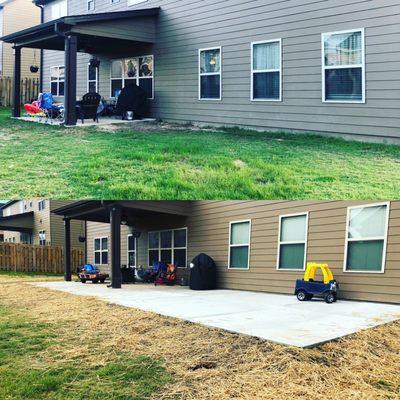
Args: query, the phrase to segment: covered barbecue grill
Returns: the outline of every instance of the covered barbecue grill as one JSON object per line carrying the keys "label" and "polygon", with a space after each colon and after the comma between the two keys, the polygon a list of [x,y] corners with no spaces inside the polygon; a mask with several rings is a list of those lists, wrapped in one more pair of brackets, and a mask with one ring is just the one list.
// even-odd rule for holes
{"label": "covered barbecue grill", "polygon": [[148,112],[148,104],[146,92],[141,87],[137,86],[135,82],[131,82],[122,89],[118,97],[117,106],[117,113],[124,118],[128,111],[132,111],[135,119],[139,119],[147,116]]}
{"label": "covered barbecue grill", "polygon": [[190,265],[190,288],[193,290],[211,290],[216,289],[217,285],[217,280],[216,265],[213,259],[207,255],[202,253],[195,257]]}

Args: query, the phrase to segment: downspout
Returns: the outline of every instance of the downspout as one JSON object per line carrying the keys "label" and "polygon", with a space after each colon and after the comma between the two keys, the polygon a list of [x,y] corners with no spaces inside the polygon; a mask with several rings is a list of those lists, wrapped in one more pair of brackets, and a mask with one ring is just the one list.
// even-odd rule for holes
{"label": "downspout", "polygon": [[[44,53],[43,49],[40,49],[40,60],[39,85],[39,92],[42,93],[43,91],[43,69]],[[44,23],[44,5],[36,4],[38,3],[34,2],[35,5],[40,8],[41,12],[40,22],[41,24]]]}

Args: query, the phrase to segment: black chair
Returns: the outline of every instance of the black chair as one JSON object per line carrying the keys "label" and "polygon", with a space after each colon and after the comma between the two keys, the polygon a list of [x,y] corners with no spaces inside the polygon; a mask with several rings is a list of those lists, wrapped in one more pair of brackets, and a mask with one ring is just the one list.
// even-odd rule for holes
{"label": "black chair", "polygon": [[77,105],[77,115],[79,119],[81,119],[83,125],[84,123],[84,119],[92,118],[94,122],[98,122],[98,116],[97,112],[101,99],[100,94],[96,93],[88,93],[83,96],[81,101]]}

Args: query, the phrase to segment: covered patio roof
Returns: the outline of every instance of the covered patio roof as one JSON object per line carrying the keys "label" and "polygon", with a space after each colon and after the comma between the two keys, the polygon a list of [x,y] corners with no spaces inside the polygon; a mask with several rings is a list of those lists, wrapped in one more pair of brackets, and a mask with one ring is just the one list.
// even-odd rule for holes
{"label": "covered patio roof", "polygon": [[[132,42],[143,43],[154,43],[155,39],[155,19],[159,12],[160,8],[150,8],[127,11],[67,16],[31,27],[2,37],[1,40],[7,43],[12,43],[16,46],[53,50],[64,50],[65,46],[64,39],[66,34],[76,34],[77,38],[78,52],[94,53],[105,51],[108,49],[116,50],[121,47],[128,45],[132,46]],[[127,29],[127,22],[129,25],[129,30]]]}
{"label": "covered patio roof", "polygon": [[32,233],[33,229],[33,220],[34,212],[25,212],[27,213],[22,213],[9,216],[0,217],[0,230],[19,232],[26,233]]}
{"label": "covered patio roof", "polygon": [[51,212],[64,218],[64,277],[66,281],[71,281],[71,263],[70,222],[72,219],[76,220],[106,223],[110,223],[111,253],[111,286],[114,288],[121,288],[121,224],[130,226],[134,226],[138,218],[150,218],[168,216],[186,217],[190,214],[191,206],[191,202],[179,201],[120,201],[90,200],[86,201],[79,201],[56,209]]}

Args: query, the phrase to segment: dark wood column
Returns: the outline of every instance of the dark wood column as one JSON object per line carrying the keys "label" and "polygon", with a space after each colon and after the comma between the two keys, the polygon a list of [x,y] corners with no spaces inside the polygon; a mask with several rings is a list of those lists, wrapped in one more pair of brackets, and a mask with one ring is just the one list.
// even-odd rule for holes
{"label": "dark wood column", "polygon": [[12,117],[20,117],[21,111],[21,99],[20,95],[21,81],[21,47],[14,47],[14,65],[13,88],[13,98]]}
{"label": "dark wood column", "polygon": [[66,218],[65,220],[64,218],[64,250],[63,248],[64,254],[63,253],[64,259],[64,280],[66,281],[70,281],[72,280],[71,271],[71,236],[70,223],[70,219]]}
{"label": "dark wood column", "polygon": [[110,210],[111,250],[111,288],[121,288],[122,280],[122,276],[120,268],[121,266],[121,211],[120,207],[116,206],[112,206]]}
{"label": "dark wood column", "polygon": [[65,121],[65,125],[70,126],[76,125],[77,118],[76,117],[76,90],[77,68],[77,37],[73,35],[67,35],[65,38],[65,84],[64,93]]}

